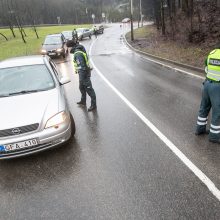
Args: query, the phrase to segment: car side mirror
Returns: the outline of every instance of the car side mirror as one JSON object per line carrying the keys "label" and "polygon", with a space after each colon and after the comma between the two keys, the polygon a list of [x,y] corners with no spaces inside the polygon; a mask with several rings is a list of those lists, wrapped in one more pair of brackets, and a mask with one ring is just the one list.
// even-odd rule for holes
{"label": "car side mirror", "polygon": [[59,81],[61,85],[67,84],[67,83],[71,82],[70,78],[65,76],[66,77],[62,77]]}

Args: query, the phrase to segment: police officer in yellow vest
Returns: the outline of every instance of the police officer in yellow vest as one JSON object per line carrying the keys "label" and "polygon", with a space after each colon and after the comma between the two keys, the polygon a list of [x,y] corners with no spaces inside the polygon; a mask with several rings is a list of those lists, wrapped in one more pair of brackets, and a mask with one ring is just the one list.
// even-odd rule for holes
{"label": "police officer in yellow vest", "polygon": [[207,133],[206,128],[208,117],[211,107],[212,109],[212,115],[210,128],[209,133],[209,141],[217,143],[220,143],[220,49],[216,49],[211,52],[206,60],[206,79],[204,83],[203,84],[202,98],[198,117],[197,122],[196,130],[195,134],[198,135]]}
{"label": "police officer in yellow vest", "polygon": [[81,94],[81,99],[77,104],[86,106],[86,94],[88,94],[91,98],[91,105],[88,109],[88,111],[92,111],[96,109],[97,108],[96,103],[96,95],[94,89],[93,89],[90,77],[91,77],[91,69],[89,63],[88,57],[85,49],[82,45],[78,44],[72,47],[71,52],[72,54],[73,52],[73,60],[74,64],[75,72],[79,74],[79,87]]}

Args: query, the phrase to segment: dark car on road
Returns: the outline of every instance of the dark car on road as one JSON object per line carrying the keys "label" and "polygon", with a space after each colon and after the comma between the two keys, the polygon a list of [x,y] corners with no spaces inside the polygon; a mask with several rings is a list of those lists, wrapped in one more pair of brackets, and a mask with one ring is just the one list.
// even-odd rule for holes
{"label": "dark car on road", "polygon": [[73,31],[63,31],[61,34],[63,35],[66,41],[71,40],[72,40],[73,36]]}
{"label": "dark car on road", "polygon": [[96,29],[97,33],[98,34],[103,34],[104,32],[104,26],[103,25],[99,25],[98,27],[97,25],[97,31]]}
{"label": "dark car on road", "polygon": [[66,45],[66,41],[64,36],[62,35],[64,34],[53,34],[51,35],[47,35],[43,44],[42,45],[41,54],[43,55],[47,55],[51,57],[60,56],[62,56],[64,59],[68,53],[68,49]]}

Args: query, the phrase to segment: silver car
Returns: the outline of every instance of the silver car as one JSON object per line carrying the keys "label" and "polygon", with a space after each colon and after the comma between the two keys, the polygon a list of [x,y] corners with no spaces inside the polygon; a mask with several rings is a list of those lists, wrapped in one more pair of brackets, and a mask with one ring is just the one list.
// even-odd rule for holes
{"label": "silver car", "polygon": [[0,159],[17,157],[42,151],[59,145],[69,140],[75,134],[75,124],[72,116],[70,113],[65,100],[63,85],[71,81],[68,77],[61,77],[58,70],[52,60],[47,56],[30,56],[28,57],[13,58],[0,62],[0,107]]}
{"label": "silver car", "polygon": [[78,37],[79,40],[83,40],[84,38],[89,37],[91,40],[92,33],[93,35],[92,30],[85,28],[79,28],[77,29],[76,29]]}

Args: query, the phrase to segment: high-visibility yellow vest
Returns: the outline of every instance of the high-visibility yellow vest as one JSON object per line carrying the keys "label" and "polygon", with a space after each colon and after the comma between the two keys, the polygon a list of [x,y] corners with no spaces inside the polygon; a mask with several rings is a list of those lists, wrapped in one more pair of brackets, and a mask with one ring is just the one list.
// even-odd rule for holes
{"label": "high-visibility yellow vest", "polygon": [[215,49],[217,50],[213,50],[209,55],[207,61],[206,77],[209,79],[213,80],[214,81],[220,81],[220,49]]}
{"label": "high-visibility yellow vest", "polygon": [[74,54],[74,60],[73,58],[74,66],[75,70],[79,70],[80,68],[79,64],[75,61],[75,56],[77,53],[81,53],[83,55],[86,62],[87,67],[90,68],[89,60],[87,54],[85,52],[81,51],[76,51]]}

